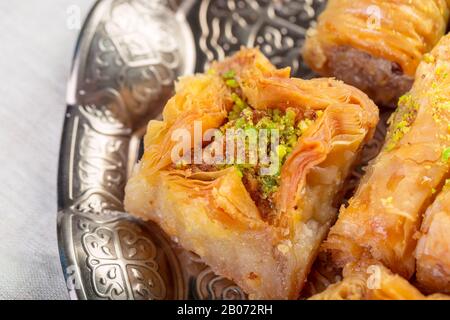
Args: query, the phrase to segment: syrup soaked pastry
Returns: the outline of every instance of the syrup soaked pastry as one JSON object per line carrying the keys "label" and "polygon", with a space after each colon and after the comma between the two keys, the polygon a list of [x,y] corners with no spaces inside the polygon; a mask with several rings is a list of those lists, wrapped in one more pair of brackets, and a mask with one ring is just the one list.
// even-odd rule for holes
{"label": "syrup soaked pastry", "polygon": [[416,250],[416,278],[421,288],[428,292],[439,292],[450,293],[450,180],[447,180],[443,190],[437,197],[433,204],[427,209],[421,228],[421,235]]}
{"label": "syrup soaked pastry", "polygon": [[[143,219],[154,221],[186,249],[195,252],[218,274],[233,280],[253,299],[293,299],[298,297],[321,242],[334,221],[337,210],[333,204],[363,145],[372,135],[378,120],[378,110],[373,102],[362,92],[341,82],[330,79],[303,80],[289,77],[290,69],[276,69],[257,49],[244,49],[222,62],[214,63],[208,73],[182,78],[176,86],[176,93],[164,108],[163,121],[150,121],[144,141],[144,155],[126,186],[125,207],[128,212]],[[239,129],[248,130],[269,129],[279,133],[279,145],[266,154],[276,155],[276,170],[269,174],[262,172],[268,167],[264,161],[238,163],[228,162],[219,164],[208,161],[193,164],[188,161],[173,162],[173,150],[178,142],[172,139],[181,128],[193,135],[185,141],[189,141],[196,135],[195,125],[200,120],[202,124],[199,135],[216,128],[216,133]],[[207,159],[215,158],[223,146],[224,137],[219,134],[212,142],[204,141],[200,144]],[[225,138],[225,147],[232,146],[231,142]],[[231,155],[240,151],[231,147]],[[195,149],[190,156],[195,159]],[[189,153],[176,151],[178,155]]]}
{"label": "syrup soaked pastry", "polygon": [[345,267],[343,273],[344,279],[338,283],[330,285],[326,290],[309,298],[311,300],[450,300],[450,296],[442,294],[436,294],[429,296],[425,296],[405,279],[398,275],[394,274],[384,266],[376,262],[370,261],[364,261],[354,264],[352,263]]}
{"label": "syrup soaked pastry", "polygon": [[400,99],[399,107],[390,120],[390,126],[384,148],[377,158],[366,168],[366,173],[354,196],[349,202],[349,207],[341,209],[338,220],[331,230],[323,248],[332,254],[333,261],[340,266],[344,266],[347,262],[357,261],[365,257],[373,258],[381,262],[394,272],[408,279],[412,276],[415,270],[414,252],[423,213],[445,181],[449,171],[450,134],[449,130],[450,112],[450,36],[446,36],[419,66],[414,85],[410,93]]}
{"label": "syrup soaked pastry", "polygon": [[379,105],[396,106],[399,97],[410,89],[413,82],[416,69],[424,54],[430,51],[445,33],[449,15],[449,7],[450,1],[444,0],[329,0],[326,9],[319,17],[316,27],[308,31],[303,53],[305,62],[314,70],[324,76],[333,76],[359,88],[365,92]]}

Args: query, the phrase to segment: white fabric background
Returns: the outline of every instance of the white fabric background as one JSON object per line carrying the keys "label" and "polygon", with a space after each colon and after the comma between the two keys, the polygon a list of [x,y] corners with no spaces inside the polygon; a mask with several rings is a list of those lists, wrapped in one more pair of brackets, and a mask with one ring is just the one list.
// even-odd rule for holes
{"label": "white fabric background", "polygon": [[59,260],[56,231],[56,187],[58,156],[65,106],[65,91],[78,30],[70,30],[67,25],[67,10],[72,5],[78,5],[84,17],[94,0],[0,0],[0,209],[0,299],[64,299],[68,298]]}

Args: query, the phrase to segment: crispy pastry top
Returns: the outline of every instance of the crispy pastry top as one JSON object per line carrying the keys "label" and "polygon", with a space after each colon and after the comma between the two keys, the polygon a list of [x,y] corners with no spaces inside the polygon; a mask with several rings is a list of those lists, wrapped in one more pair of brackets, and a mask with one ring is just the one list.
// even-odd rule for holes
{"label": "crispy pastry top", "polygon": [[304,57],[307,63],[315,70],[322,74],[330,74],[326,71],[328,56],[327,50],[334,47],[352,47],[368,53],[377,58],[381,58],[398,64],[405,75],[413,77],[417,67],[424,54],[430,51],[444,34],[446,29],[449,13],[450,1],[442,0],[339,0],[329,0],[325,11],[320,15],[317,26],[309,31],[304,49]]}

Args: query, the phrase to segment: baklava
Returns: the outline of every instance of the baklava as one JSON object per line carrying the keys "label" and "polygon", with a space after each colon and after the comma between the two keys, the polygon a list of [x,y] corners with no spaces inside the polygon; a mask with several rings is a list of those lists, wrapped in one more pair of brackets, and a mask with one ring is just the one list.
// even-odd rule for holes
{"label": "baklava", "polygon": [[445,0],[329,0],[324,12],[320,15],[316,26],[309,30],[303,51],[304,60],[313,70],[323,76],[333,76],[359,88],[365,92],[378,104],[384,106],[396,106],[399,97],[409,90],[413,82],[416,69],[425,54],[431,50],[445,33],[449,15],[449,2]]}
{"label": "baklava", "polygon": [[[328,79],[303,80],[290,77],[290,68],[277,69],[256,49],[243,49],[231,57],[213,64],[208,72],[180,79],[176,87],[176,93],[165,106],[162,121],[150,121],[144,141],[144,154],[126,186],[125,207],[128,212],[143,219],[155,221],[168,234],[186,249],[194,252],[218,274],[233,280],[253,299],[293,299],[298,297],[322,241],[335,219],[336,212],[335,200],[363,145],[371,138],[378,120],[378,108],[363,92],[339,81]],[[263,130],[278,133],[280,145],[267,147],[267,157],[275,156],[275,170],[269,169],[267,162],[259,161],[234,162],[229,160],[240,151],[231,140],[221,135],[229,130]],[[200,147],[201,151],[178,149],[174,136],[189,143],[196,136],[204,136],[212,128],[217,135],[192,143]],[[224,147],[223,140],[230,156],[226,161],[213,161]],[[262,147],[267,146],[268,140],[262,139]],[[249,158],[251,154],[246,152],[243,157]],[[174,156],[181,156],[177,161],[173,161]],[[200,159],[202,152],[207,158]]]}

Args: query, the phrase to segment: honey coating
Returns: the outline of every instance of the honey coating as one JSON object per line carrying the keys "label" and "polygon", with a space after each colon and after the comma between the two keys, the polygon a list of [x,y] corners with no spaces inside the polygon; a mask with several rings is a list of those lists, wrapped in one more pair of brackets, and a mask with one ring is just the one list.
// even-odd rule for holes
{"label": "honey coating", "polygon": [[[378,108],[364,93],[339,81],[328,79],[303,80],[289,77],[290,69],[277,69],[256,49],[243,49],[232,57],[213,64],[209,72],[180,79],[176,87],[176,93],[165,107],[162,121],[150,121],[144,141],[144,155],[126,186],[125,207],[128,212],[145,220],[155,221],[167,234],[177,239],[183,247],[196,253],[218,274],[233,280],[253,299],[294,299],[298,297],[322,241],[335,219],[338,210],[332,205],[363,145],[371,138],[378,120]],[[277,189],[271,190],[269,213],[264,213],[244,180],[249,170],[233,166],[173,165],[170,152],[176,144],[171,138],[173,132],[182,127],[194,134],[194,121],[202,121],[202,133],[211,128],[222,128],[232,121],[232,126],[248,124],[249,120],[238,121],[240,117],[260,117],[252,123],[257,126],[261,118],[280,113],[289,120],[293,111],[295,115],[295,127],[301,129],[298,134],[286,136],[298,139],[283,152],[289,152],[281,165]],[[301,124],[309,119],[307,127]]]}

